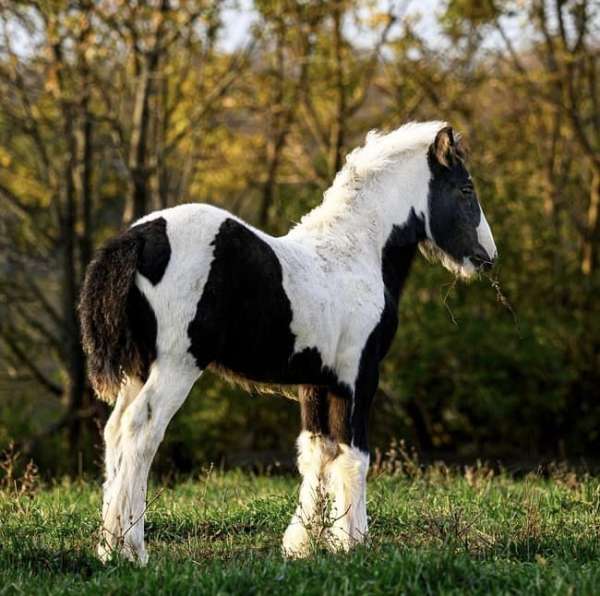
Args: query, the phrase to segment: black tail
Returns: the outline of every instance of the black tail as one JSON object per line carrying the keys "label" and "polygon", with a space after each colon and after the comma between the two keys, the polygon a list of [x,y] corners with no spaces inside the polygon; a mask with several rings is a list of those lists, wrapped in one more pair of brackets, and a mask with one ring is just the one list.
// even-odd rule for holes
{"label": "black tail", "polygon": [[115,400],[123,380],[124,376],[140,376],[143,363],[128,321],[128,298],[134,284],[138,260],[143,243],[143,238],[131,230],[108,241],[99,251],[88,267],[80,297],[79,310],[83,347],[88,359],[89,378],[95,391],[100,398],[110,403]]}

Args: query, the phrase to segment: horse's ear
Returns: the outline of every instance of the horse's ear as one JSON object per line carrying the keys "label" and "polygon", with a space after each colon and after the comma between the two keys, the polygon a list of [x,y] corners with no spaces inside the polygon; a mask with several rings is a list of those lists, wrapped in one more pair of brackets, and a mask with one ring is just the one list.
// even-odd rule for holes
{"label": "horse's ear", "polygon": [[436,136],[432,147],[433,153],[440,164],[448,168],[452,160],[455,149],[455,142],[453,130],[451,126],[446,126],[439,131]]}

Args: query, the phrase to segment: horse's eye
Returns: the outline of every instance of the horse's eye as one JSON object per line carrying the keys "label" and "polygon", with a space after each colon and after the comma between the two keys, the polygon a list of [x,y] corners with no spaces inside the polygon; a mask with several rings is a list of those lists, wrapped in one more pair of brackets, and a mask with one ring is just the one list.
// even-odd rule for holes
{"label": "horse's eye", "polygon": [[465,195],[468,196],[472,195],[474,191],[474,187],[471,185],[466,185],[461,188],[461,192]]}

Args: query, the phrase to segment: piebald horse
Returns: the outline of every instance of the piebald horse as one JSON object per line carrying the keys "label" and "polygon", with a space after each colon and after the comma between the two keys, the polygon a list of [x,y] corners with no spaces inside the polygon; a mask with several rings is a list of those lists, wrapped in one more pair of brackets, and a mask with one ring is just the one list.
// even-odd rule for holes
{"label": "piebald horse", "polygon": [[444,266],[463,278],[492,265],[498,252],[465,163],[460,137],[444,122],[408,123],[389,134],[369,133],[363,146],[351,152],[320,205],[304,216],[284,237],[272,237],[224,210],[205,204],[187,204],[149,214],[101,247],[88,269],[80,301],[80,319],[91,382],[98,396],[115,405],[104,432],[106,477],[103,487],[103,536],[97,551],[104,560],[116,550],[145,565],[144,516],[149,468],[168,425],[202,372],[208,368],[247,384],[297,390],[302,426],[297,442],[298,468],[302,477],[298,506],[283,537],[283,553],[296,557],[309,554],[312,534],[322,519],[323,495],[328,495],[333,521],[324,532],[330,548],[348,550],[367,535],[366,478],[369,462],[367,420],[379,378],[379,365],[389,348],[396,330],[399,297],[418,246],[437,256]]}

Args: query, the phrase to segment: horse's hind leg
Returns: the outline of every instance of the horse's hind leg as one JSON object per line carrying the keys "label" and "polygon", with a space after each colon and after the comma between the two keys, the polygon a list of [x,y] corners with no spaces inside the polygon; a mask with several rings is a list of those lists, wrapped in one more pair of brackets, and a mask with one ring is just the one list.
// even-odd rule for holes
{"label": "horse's hind leg", "polygon": [[327,388],[308,386],[301,386],[299,394],[302,418],[302,431],[297,440],[298,458],[298,468],[302,478],[299,496],[299,504],[283,537],[283,550],[286,555],[292,557],[300,557],[308,555],[310,551],[310,533],[315,530],[320,531],[321,517],[323,506],[323,467],[334,455],[332,442],[326,437],[327,427]]}
{"label": "horse's hind leg", "polygon": [[103,487],[103,518],[105,515],[107,506],[110,501],[111,486],[116,475],[121,449],[121,423],[122,417],[126,409],[135,398],[143,387],[143,383],[137,378],[132,377],[127,379],[123,385],[119,394],[114,408],[105,426],[104,432],[105,450],[105,481]]}
{"label": "horse's hind leg", "polygon": [[120,446],[116,470],[110,490],[110,498],[103,515],[102,538],[98,553],[104,557],[119,549],[126,557],[144,564],[147,560],[144,544],[144,517],[146,502],[147,480],[150,466],[169,422],[185,400],[194,382],[200,374],[194,367],[184,367],[160,358],[152,367],[148,380],[139,393],[122,414],[120,425]]}

